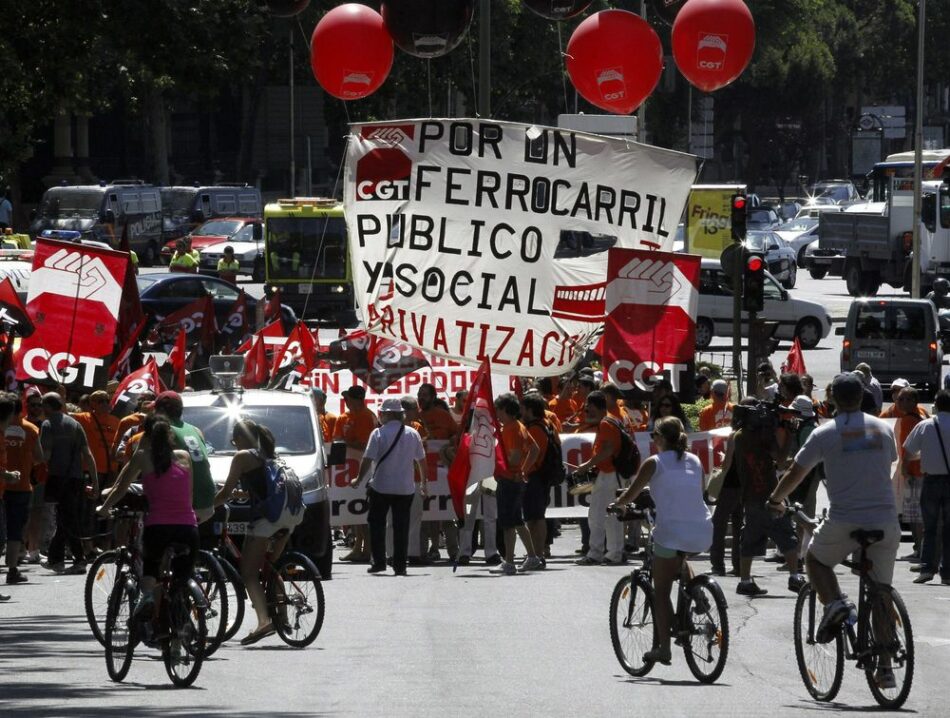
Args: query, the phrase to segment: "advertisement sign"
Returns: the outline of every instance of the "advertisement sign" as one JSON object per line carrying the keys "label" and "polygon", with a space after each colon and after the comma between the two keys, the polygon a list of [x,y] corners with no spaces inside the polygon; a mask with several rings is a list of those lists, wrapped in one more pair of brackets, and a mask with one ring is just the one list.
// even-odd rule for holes
{"label": "advertisement sign", "polygon": [[686,214],[686,248],[692,254],[718,259],[723,249],[733,242],[731,235],[731,197],[738,192],[745,192],[745,185],[696,185],[691,188],[688,200]]}
{"label": "advertisement sign", "polygon": [[369,332],[414,346],[429,354],[474,364],[489,360],[494,373],[552,377],[571,367],[602,324],[607,252],[612,247],[671,250],[677,224],[696,173],[695,157],[663,149],[566,129],[494,121],[432,119],[351,125],[346,162],[344,197],[355,288],[364,326]]}

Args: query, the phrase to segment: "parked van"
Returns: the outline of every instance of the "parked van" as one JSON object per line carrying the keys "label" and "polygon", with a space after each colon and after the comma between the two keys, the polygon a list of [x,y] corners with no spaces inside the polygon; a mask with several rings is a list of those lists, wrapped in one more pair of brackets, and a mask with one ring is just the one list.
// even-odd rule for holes
{"label": "parked van", "polygon": [[161,188],[163,227],[166,242],[174,240],[189,233],[209,219],[220,217],[261,217],[263,209],[260,191],[255,187],[244,184],[222,184],[210,186],[201,186],[197,184],[193,186],[171,186]]}
{"label": "parked van", "polygon": [[144,264],[150,264],[158,255],[162,237],[161,200],[159,189],[138,180],[116,180],[108,184],[102,181],[99,185],[57,186],[47,190],[32,220],[29,231],[34,240],[43,230],[73,230],[81,233],[82,239],[103,242],[114,248],[119,246],[123,232],[127,227],[130,247]]}
{"label": "parked van", "polygon": [[851,305],[845,326],[836,328],[836,334],[844,336],[841,353],[841,371],[852,371],[860,362],[866,362],[871,368],[875,377],[883,384],[902,377],[916,385],[925,385],[930,390],[935,391],[940,388],[943,354],[938,338],[939,319],[936,309],[929,300],[897,298],[857,299]]}

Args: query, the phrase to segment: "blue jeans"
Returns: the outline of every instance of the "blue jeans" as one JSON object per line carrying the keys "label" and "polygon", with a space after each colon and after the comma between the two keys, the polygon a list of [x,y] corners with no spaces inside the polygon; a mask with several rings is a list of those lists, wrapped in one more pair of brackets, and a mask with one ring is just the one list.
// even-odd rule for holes
{"label": "blue jeans", "polygon": [[937,573],[938,568],[936,555],[938,538],[938,524],[942,520],[942,535],[939,540],[942,541],[942,559],[939,573],[943,579],[950,579],[950,519],[950,476],[943,475],[935,476],[925,476],[921,492],[921,510],[924,526],[924,534],[921,552],[922,572]]}

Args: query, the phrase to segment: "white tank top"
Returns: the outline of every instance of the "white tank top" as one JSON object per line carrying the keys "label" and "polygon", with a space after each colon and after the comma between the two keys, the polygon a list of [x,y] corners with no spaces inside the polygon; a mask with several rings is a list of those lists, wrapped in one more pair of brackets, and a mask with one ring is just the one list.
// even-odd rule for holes
{"label": "white tank top", "polygon": [[668,549],[696,553],[708,550],[712,541],[713,529],[710,511],[702,497],[704,476],[703,468],[698,458],[690,453],[684,453],[682,459],[677,458],[676,451],[665,451],[655,455],[656,464],[654,473],[649,485],[651,494],[656,506],[656,522],[654,537],[656,543]]}

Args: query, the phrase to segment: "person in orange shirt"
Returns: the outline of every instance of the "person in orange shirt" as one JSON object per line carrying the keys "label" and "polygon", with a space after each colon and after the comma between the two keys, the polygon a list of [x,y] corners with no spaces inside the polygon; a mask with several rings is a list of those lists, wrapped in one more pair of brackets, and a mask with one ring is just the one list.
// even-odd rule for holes
{"label": "person in orange shirt", "polygon": [[585,410],[586,399],[589,394],[597,389],[598,385],[593,377],[585,374],[580,376],[572,399],[575,409],[575,414],[567,421],[562,421],[562,425],[565,431],[579,433],[596,432],[596,424],[592,424],[587,420]]}
{"label": "person in orange shirt", "polygon": [[[604,395],[607,401],[607,410],[608,416],[613,418],[621,423],[625,431],[632,434],[637,430],[637,423],[635,423],[623,403],[623,395],[619,388],[614,384],[609,382],[602,385],[600,390]],[[589,430],[596,431],[597,427],[595,426]]]}
{"label": "person in orange shirt", "polygon": [[[880,412],[880,418],[898,418],[904,415],[904,408],[899,399],[902,390],[910,387],[909,381],[902,378],[898,378],[893,381],[890,387],[892,404]],[[930,415],[924,407],[917,404],[916,411],[921,418],[929,418]]]}
{"label": "person in orange shirt", "polygon": [[566,375],[560,379],[558,395],[548,402],[548,407],[557,417],[559,421],[563,424],[573,418],[577,410],[571,398],[575,388],[577,380],[571,375]]}
{"label": "person in orange shirt", "polygon": [[520,538],[527,551],[527,557],[520,568],[524,571],[539,570],[545,566],[537,553],[530,533],[524,522],[524,495],[529,476],[527,471],[538,462],[539,452],[537,444],[520,421],[521,409],[517,397],[512,393],[504,393],[495,400],[495,410],[501,427],[502,443],[508,469],[496,476],[497,484],[496,494],[498,511],[498,522],[504,533],[504,559],[501,565],[501,572],[505,575],[515,575],[518,570],[514,563],[515,542],[516,536]]}
{"label": "person in orange shirt", "polygon": [[119,420],[111,448],[111,454],[118,468],[129,460],[132,452],[128,451],[128,440],[134,435],[139,433],[148,414],[147,407],[154,402],[155,396],[152,392],[146,391],[140,395],[137,401],[137,411],[127,415]]}
{"label": "person in orange shirt", "polygon": [[312,387],[311,391],[311,395],[317,415],[319,420],[324,443],[328,444],[332,441],[334,434],[337,416],[326,409],[327,394],[318,387]]}
{"label": "person in orange shirt", "polygon": [[6,546],[7,584],[27,583],[27,578],[19,571],[18,566],[23,538],[23,531],[29,517],[32,494],[33,467],[43,463],[43,456],[39,446],[39,431],[36,426],[22,418],[22,402],[18,395],[5,393],[1,401],[5,407],[9,403],[12,407],[12,413],[7,421],[0,421],[0,427],[4,432],[5,441],[1,442],[4,450],[3,478],[0,482],[0,495],[5,515],[7,542]]}
{"label": "person in orange shirt", "polygon": [[731,425],[734,403],[728,401],[729,395],[729,386],[726,381],[719,379],[712,382],[711,393],[711,403],[699,412],[699,431],[706,431]]}
{"label": "person in orange shirt", "polygon": [[108,488],[117,474],[112,448],[119,428],[120,420],[110,413],[110,402],[107,392],[98,389],[89,396],[90,411],[72,415],[82,426],[86,434],[89,445],[94,457],[101,487]]}
{"label": "person in orange shirt", "polygon": [[419,409],[419,420],[424,427],[424,437],[435,440],[451,440],[458,432],[458,425],[451,413],[436,404],[437,394],[434,385],[427,383],[422,383],[417,392],[417,398]]}
{"label": "person in orange shirt", "polygon": [[589,548],[588,553],[576,562],[580,565],[596,565],[602,563],[617,565],[623,564],[623,526],[616,516],[607,514],[607,506],[614,501],[617,489],[624,488],[612,460],[621,449],[621,430],[616,421],[608,417],[606,396],[601,391],[593,391],[587,397],[585,407],[586,421],[598,426],[591,458],[576,468],[577,473],[585,473],[596,467],[598,472],[589,500],[588,518],[590,529]]}
{"label": "person in orange shirt", "polygon": [[535,549],[541,556],[547,544],[547,529],[545,517],[546,508],[550,499],[550,491],[547,478],[540,472],[548,447],[548,438],[547,429],[555,430],[545,419],[545,402],[541,395],[535,392],[526,395],[522,401],[522,413],[525,427],[538,448],[538,458],[528,469],[528,480],[523,499],[523,515]]}
{"label": "person in orange shirt", "polygon": [[[334,428],[333,438],[343,440],[348,448],[357,453],[360,462],[371,433],[379,425],[376,416],[365,404],[366,391],[364,387],[355,385],[341,393],[348,410],[337,418]],[[369,562],[368,534],[366,523],[354,527],[354,544],[350,553],[342,557],[341,560],[357,562]]]}

